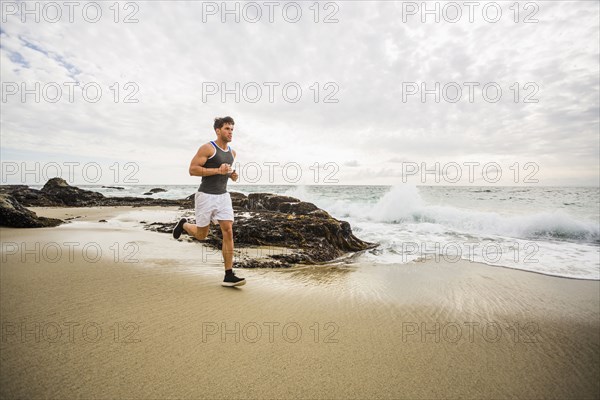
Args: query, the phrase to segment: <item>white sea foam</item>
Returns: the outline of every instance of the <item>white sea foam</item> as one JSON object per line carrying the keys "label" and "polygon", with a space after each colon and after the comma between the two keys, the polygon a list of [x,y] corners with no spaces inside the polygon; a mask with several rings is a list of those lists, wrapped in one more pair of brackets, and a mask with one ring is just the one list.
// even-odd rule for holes
{"label": "white sea foam", "polygon": [[407,263],[429,256],[443,255],[455,259],[462,259],[559,276],[584,279],[600,279],[599,225],[596,221],[580,219],[562,210],[550,210],[519,214],[503,212],[480,211],[451,206],[427,204],[415,186],[401,186],[392,188],[377,200],[370,202],[338,199],[321,195],[304,187],[297,187],[285,193],[309,201],[327,210],[336,217],[349,220],[355,233],[365,240],[380,243],[379,248],[364,255],[371,263]]}
{"label": "white sea foam", "polygon": [[600,238],[600,227],[594,221],[583,221],[560,210],[539,212],[534,214],[514,215],[464,209],[448,206],[426,205],[415,186],[402,186],[394,187],[375,203],[355,202],[324,198],[309,192],[301,186],[288,193],[307,201],[311,201],[335,215],[343,217],[351,217],[357,220],[366,220],[391,224],[424,223],[437,224],[459,231],[479,234],[498,235],[520,238],[555,238],[597,242]]}

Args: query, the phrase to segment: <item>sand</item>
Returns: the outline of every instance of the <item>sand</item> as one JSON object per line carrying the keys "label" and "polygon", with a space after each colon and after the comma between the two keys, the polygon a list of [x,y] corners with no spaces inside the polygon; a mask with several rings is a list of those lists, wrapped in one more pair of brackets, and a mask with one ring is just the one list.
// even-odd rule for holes
{"label": "sand", "polygon": [[600,398],[600,282],[568,279],[468,262],[428,261],[404,265],[379,266],[342,263],[285,270],[238,270],[237,274],[249,280],[242,288],[221,288],[223,270],[219,254],[197,242],[175,241],[167,235],[143,230],[139,221],[176,220],[180,212],[173,208],[139,209],[128,207],[109,207],[94,209],[33,209],[42,216],[81,216],[72,223],[55,228],[27,229],[0,228],[2,247],[0,286],[2,337],[0,345],[0,398],[367,398],[574,398]]}

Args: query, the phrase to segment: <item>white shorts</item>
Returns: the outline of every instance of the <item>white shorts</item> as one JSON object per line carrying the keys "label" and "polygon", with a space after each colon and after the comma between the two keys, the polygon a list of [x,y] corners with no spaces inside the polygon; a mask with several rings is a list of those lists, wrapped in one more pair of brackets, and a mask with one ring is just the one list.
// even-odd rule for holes
{"label": "white shorts", "polygon": [[195,197],[195,207],[196,225],[200,227],[204,227],[209,225],[211,221],[217,225],[219,220],[223,220],[234,221],[234,215],[231,198],[229,193],[217,194],[209,194],[202,192],[196,192]]}

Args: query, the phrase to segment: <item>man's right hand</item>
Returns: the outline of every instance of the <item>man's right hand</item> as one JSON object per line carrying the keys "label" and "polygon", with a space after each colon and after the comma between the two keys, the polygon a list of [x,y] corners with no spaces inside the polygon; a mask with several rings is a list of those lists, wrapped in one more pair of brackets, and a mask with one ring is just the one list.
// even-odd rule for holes
{"label": "man's right hand", "polygon": [[221,165],[218,169],[218,173],[222,175],[226,175],[232,172],[231,166],[229,164],[223,163],[225,164],[221,164]]}

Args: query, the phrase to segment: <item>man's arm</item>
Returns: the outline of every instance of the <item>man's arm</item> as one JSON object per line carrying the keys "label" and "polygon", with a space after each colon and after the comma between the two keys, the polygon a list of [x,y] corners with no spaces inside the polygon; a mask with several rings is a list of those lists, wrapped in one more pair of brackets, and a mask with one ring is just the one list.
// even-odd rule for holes
{"label": "man's arm", "polygon": [[[238,175],[236,171],[234,169],[230,176],[230,179],[234,180],[232,181],[237,181],[238,177]],[[234,159],[235,161],[236,153],[233,149],[232,151]]]}
{"label": "man's arm", "polygon": [[210,176],[220,174],[226,174],[229,172],[229,168],[228,164],[223,164],[218,168],[203,168],[208,159],[213,154],[214,150],[213,146],[209,142],[200,147],[196,154],[193,158],[190,164],[189,171],[190,176]]}

